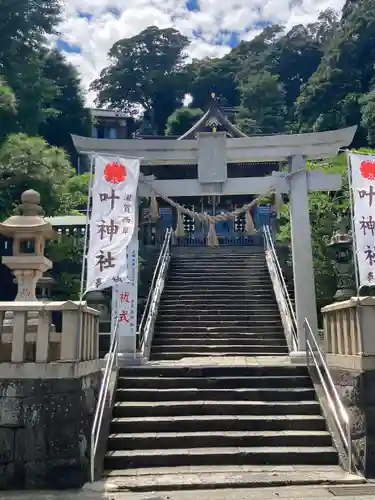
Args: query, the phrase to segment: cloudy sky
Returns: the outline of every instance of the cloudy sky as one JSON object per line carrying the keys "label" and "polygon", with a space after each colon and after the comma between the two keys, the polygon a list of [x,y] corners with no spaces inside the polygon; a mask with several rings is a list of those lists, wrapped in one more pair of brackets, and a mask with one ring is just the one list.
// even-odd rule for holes
{"label": "cloudy sky", "polygon": [[[340,10],[345,0],[64,0],[65,8],[64,20],[60,28],[60,36],[53,42],[67,55],[69,60],[77,66],[82,76],[83,84],[86,90],[90,82],[97,77],[107,61],[106,55],[113,43],[122,38],[133,36],[148,26],[155,25],[161,28],[172,26],[192,39],[189,51],[192,57],[219,56],[226,54],[240,39],[249,40],[269,23],[277,23],[290,26],[300,23],[304,24],[315,20],[319,12],[329,7]],[[87,102],[91,105],[95,96],[87,93]]]}

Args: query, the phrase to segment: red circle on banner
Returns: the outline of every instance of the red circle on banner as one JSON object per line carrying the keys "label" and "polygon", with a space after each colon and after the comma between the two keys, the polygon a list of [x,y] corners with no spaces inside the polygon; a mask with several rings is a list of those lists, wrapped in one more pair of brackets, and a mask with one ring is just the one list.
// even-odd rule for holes
{"label": "red circle on banner", "polygon": [[361,175],[365,178],[369,180],[375,180],[375,161],[371,160],[365,160],[361,162],[360,169]]}
{"label": "red circle on banner", "polygon": [[106,181],[112,184],[118,184],[126,180],[127,175],[127,171],[125,165],[122,164],[117,162],[111,162],[113,163],[109,163],[105,166],[104,173],[104,177]]}

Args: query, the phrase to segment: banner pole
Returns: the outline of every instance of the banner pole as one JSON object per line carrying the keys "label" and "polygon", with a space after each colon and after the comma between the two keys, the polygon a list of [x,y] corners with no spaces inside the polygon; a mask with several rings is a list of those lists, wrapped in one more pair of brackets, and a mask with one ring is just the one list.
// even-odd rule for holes
{"label": "banner pole", "polygon": [[87,261],[88,239],[88,233],[90,217],[90,210],[92,198],[93,173],[94,170],[95,154],[91,153],[90,156],[90,168],[89,175],[88,196],[86,214],[85,228],[84,237],[84,241],[83,254],[81,275],[80,286],[80,297],[79,299],[81,304],[84,294],[84,286],[86,265]]}
{"label": "banner pole", "polygon": [[349,197],[350,216],[352,233],[353,258],[354,267],[355,275],[355,282],[357,294],[357,297],[359,297],[360,282],[359,281],[358,257],[357,252],[357,243],[355,226],[354,213],[353,191],[352,176],[352,168],[351,164],[350,151],[346,150],[347,160],[347,173],[348,177]]}

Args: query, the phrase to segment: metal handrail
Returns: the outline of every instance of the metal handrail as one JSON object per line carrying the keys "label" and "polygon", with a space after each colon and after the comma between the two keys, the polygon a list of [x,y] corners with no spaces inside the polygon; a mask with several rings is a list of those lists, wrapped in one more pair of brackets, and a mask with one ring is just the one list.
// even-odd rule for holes
{"label": "metal handrail", "polygon": [[315,336],[306,317],[304,323],[304,327],[306,338],[306,360],[309,371],[311,372],[310,356],[312,359],[317,373],[326,398],[327,398],[330,412],[334,419],[347,454],[348,460],[348,472],[351,473],[353,468],[353,461],[352,438],[351,432],[350,417],[348,412],[344,406],[341,400],[331,375]]}
{"label": "metal handrail", "polygon": [[172,229],[168,229],[165,238],[159,258],[157,267],[154,273],[155,280],[153,286],[150,290],[148,298],[148,302],[149,306],[144,310],[144,320],[142,323],[142,332],[139,328],[139,333],[140,341],[139,346],[142,356],[148,357],[147,350],[151,347],[152,335],[149,334],[153,331],[153,326],[158,310],[160,299],[164,286],[166,276],[171,256],[171,237],[173,233]]}
{"label": "metal handrail", "polygon": [[[276,276],[278,286],[282,293],[282,297],[280,297],[283,302],[285,312],[288,316],[289,323],[291,327],[291,334],[292,348],[294,351],[298,350],[298,343],[297,322],[294,307],[291,301],[289,293],[279,261],[273,241],[269,226],[263,226],[264,241],[266,254],[267,254],[271,257]],[[274,283],[275,294],[277,291]]]}
{"label": "metal handrail", "polygon": [[172,228],[167,228],[161,249],[153,275],[147,299],[145,306],[138,329],[138,342],[140,346],[142,344],[145,327],[146,322],[149,314],[149,311],[157,280],[160,273],[160,269],[165,258],[165,256],[169,249],[171,238],[172,232]]}
{"label": "metal handrail", "polygon": [[111,377],[113,370],[117,365],[118,346],[119,340],[118,336],[119,322],[118,317],[115,323],[110,346],[103,375],[97,403],[93,420],[91,435],[90,458],[90,481],[95,482],[95,461],[102,423]]}

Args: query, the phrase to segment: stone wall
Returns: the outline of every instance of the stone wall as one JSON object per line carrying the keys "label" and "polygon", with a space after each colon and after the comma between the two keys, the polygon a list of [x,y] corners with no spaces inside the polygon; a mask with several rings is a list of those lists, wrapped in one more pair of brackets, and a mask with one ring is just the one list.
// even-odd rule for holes
{"label": "stone wall", "polygon": [[0,380],[0,489],[17,489],[54,488],[58,489],[79,488],[88,480],[89,452],[91,425],[100,386],[101,373],[98,372],[78,378]]}
{"label": "stone wall", "polygon": [[353,447],[363,473],[368,478],[375,478],[375,370],[362,371],[337,368],[330,365],[330,371],[341,399],[345,406],[348,408],[351,420],[351,424]]}

